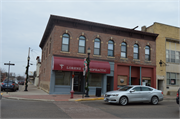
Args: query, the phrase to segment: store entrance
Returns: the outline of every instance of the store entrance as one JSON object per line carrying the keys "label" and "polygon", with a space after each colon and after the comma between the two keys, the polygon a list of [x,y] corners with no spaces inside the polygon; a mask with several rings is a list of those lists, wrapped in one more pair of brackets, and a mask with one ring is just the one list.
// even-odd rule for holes
{"label": "store entrance", "polygon": [[82,74],[83,76],[82,72],[75,72],[74,75],[74,84],[73,88],[74,92],[82,92],[82,77],[83,79]]}

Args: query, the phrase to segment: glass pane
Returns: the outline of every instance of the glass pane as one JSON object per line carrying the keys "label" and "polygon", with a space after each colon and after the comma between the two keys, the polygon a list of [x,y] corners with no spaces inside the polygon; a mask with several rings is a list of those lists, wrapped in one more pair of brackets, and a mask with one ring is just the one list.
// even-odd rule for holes
{"label": "glass pane", "polygon": [[79,47],[79,53],[85,53],[85,48],[83,47]]}
{"label": "glass pane", "polygon": [[70,73],[72,72],[55,72],[55,85],[70,85],[70,75],[71,77]]}
{"label": "glass pane", "polygon": [[166,74],[168,80],[170,77],[170,73],[168,72]]}
{"label": "glass pane", "polygon": [[69,38],[63,37],[63,44],[69,44]]}
{"label": "glass pane", "polygon": [[121,51],[126,52],[126,46],[121,46]]}
{"label": "glass pane", "polygon": [[80,39],[86,40],[85,39],[85,37],[84,36],[80,36],[79,40]]}
{"label": "glass pane", "polygon": [[68,52],[68,45],[62,45],[62,51],[64,51]]}
{"label": "glass pane", "polygon": [[96,87],[101,87],[102,83],[102,74],[90,74],[89,82],[89,86]]}
{"label": "glass pane", "polygon": [[145,55],[145,60],[149,61],[150,60],[149,55]]}
{"label": "glass pane", "polygon": [[94,49],[94,54],[96,55],[100,55],[99,50],[100,49]]}
{"label": "glass pane", "polygon": [[109,40],[108,42],[109,44],[113,44],[113,41]]}
{"label": "glass pane", "polygon": [[85,40],[79,40],[79,46],[85,46]]}
{"label": "glass pane", "polygon": [[149,46],[146,46],[145,49],[150,49]]}
{"label": "glass pane", "polygon": [[94,45],[95,48],[100,48],[100,42],[95,42]]}
{"label": "glass pane", "polygon": [[133,44],[135,45],[133,46],[138,48],[138,45],[137,44]]}
{"label": "glass pane", "polygon": [[113,56],[113,51],[112,50],[108,50],[108,56]]}
{"label": "glass pane", "polygon": [[170,73],[170,79],[176,79],[176,73]]}
{"label": "glass pane", "polygon": [[149,49],[145,49],[145,54],[149,54]]}
{"label": "glass pane", "polygon": [[175,51],[171,51],[171,55],[175,55]]}
{"label": "glass pane", "polygon": [[141,87],[142,89],[142,91],[148,91],[150,90],[146,87]]}
{"label": "glass pane", "polygon": [[180,79],[180,74],[178,72],[176,75],[176,79]]}
{"label": "glass pane", "polygon": [[140,87],[137,87],[133,88],[133,90],[137,91],[141,91]]}
{"label": "glass pane", "polygon": [[67,34],[63,34],[63,37],[69,37],[69,35]]}
{"label": "glass pane", "polygon": [[121,53],[121,57],[126,58],[126,53],[122,52]]}
{"label": "glass pane", "polygon": [[180,84],[179,79],[176,79],[176,85],[180,86]]}
{"label": "glass pane", "polygon": [[138,53],[138,48],[134,47],[134,53]]}
{"label": "glass pane", "polygon": [[108,44],[108,49],[113,50],[113,44]]}
{"label": "glass pane", "polygon": [[134,54],[134,59],[138,59],[138,54]]}
{"label": "glass pane", "polygon": [[124,42],[121,43],[122,46],[126,46],[126,43]]}
{"label": "glass pane", "polygon": [[95,42],[100,42],[100,39],[95,39]]}

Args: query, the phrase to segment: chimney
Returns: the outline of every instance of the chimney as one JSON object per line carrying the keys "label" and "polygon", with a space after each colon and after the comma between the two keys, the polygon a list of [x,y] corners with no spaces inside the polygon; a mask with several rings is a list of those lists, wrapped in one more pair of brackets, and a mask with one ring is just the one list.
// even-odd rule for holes
{"label": "chimney", "polygon": [[146,32],[146,26],[142,26],[141,29],[141,31]]}

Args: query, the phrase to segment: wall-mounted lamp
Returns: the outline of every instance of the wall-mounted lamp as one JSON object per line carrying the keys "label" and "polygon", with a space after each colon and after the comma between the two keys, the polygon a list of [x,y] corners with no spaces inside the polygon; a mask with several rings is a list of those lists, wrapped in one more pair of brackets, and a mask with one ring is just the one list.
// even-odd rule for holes
{"label": "wall-mounted lamp", "polygon": [[167,64],[161,60],[160,61],[159,63],[161,67],[163,66],[167,66]]}

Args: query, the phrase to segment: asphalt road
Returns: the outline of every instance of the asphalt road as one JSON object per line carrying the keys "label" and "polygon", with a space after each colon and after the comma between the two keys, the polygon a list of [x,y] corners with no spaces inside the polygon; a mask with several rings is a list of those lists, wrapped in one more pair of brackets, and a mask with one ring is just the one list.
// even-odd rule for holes
{"label": "asphalt road", "polygon": [[179,108],[177,104],[173,101],[165,101],[161,102],[157,105],[145,104],[141,103],[135,104],[130,104],[126,106],[121,106],[116,104],[112,104],[106,103],[102,101],[96,101],[74,102],[50,102],[34,101],[16,100],[4,99],[4,98],[0,101],[1,107],[1,118],[52,118],[50,119],[57,118],[122,118],[169,118],[167,119],[174,118],[179,118]]}

